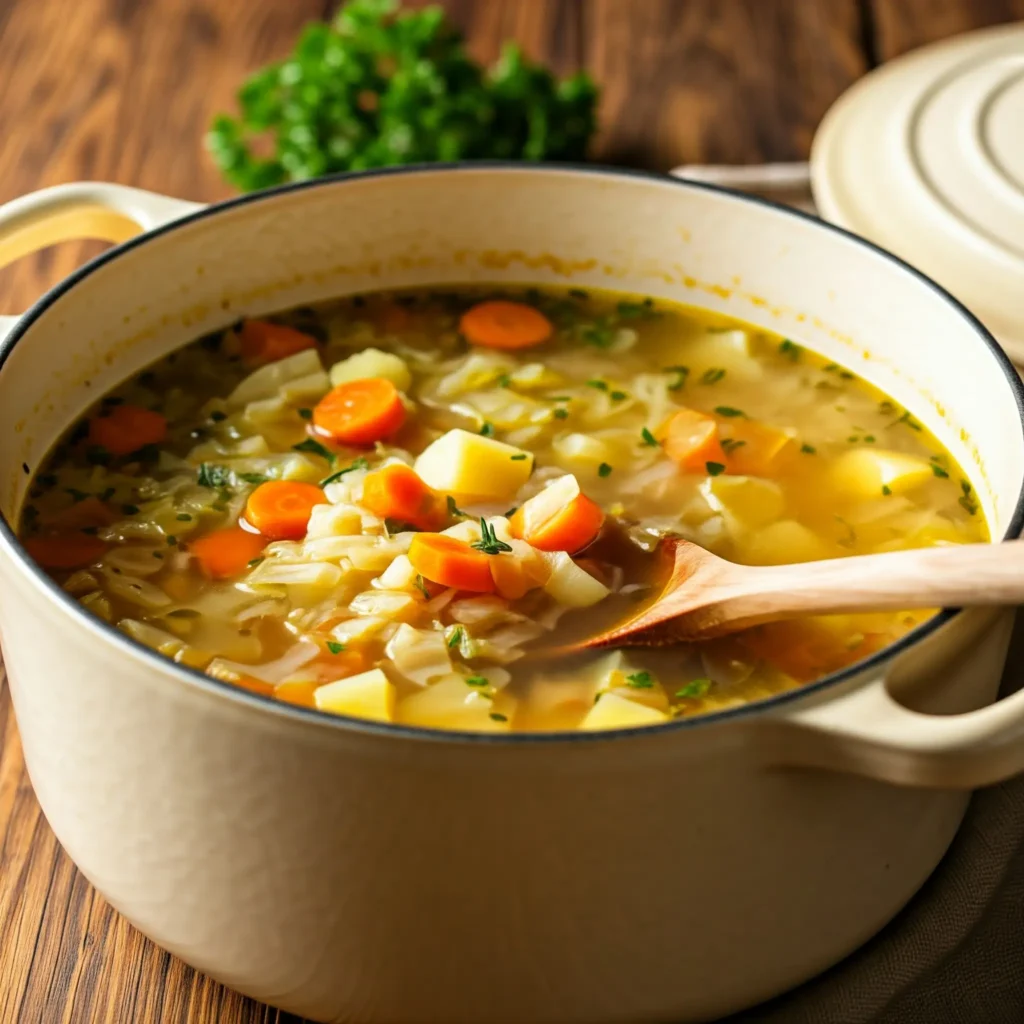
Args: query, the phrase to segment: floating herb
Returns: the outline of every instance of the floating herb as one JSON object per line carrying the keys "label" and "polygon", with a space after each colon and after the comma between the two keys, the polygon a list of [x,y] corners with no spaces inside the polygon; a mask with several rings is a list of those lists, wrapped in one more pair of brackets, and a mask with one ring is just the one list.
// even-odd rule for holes
{"label": "floating herb", "polygon": [[345,651],[345,644],[334,640],[326,640],[326,646],[329,652],[334,655],[338,655]]}
{"label": "floating herb", "polygon": [[447,494],[446,501],[448,514],[453,517],[465,517],[466,513],[459,509],[453,496]]}
{"label": "floating herb", "polygon": [[133,504],[124,504],[120,507],[123,515],[132,516],[138,514],[140,510],[138,506]]}
{"label": "floating herb", "polygon": [[507,374],[502,374],[498,377],[497,382],[498,386],[502,388],[509,388],[512,383],[511,377]]}
{"label": "floating herb", "polygon": [[653,677],[649,671],[640,671],[626,676],[626,683],[630,688],[641,689],[651,689],[655,685]]}
{"label": "floating herb", "polygon": [[74,503],[80,502],[90,497],[89,492],[82,491],[75,488],[69,487],[64,489],[66,493],[70,495]]}
{"label": "floating herb", "polygon": [[526,453],[520,453],[510,456],[510,461],[524,461],[528,457]]}
{"label": "floating herb", "polygon": [[730,454],[737,449],[745,445],[747,441],[729,438],[722,438],[721,445],[726,454]]}
{"label": "floating herb", "polygon": [[225,420],[227,416],[224,412],[217,410],[210,412],[210,417],[211,421],[216,422],[221,422]]}
{"label": "floating herb", "polygon": [[471,547],[488,555],[496,555],[506,552],[510,552],[514,549],[509,544],[497,538],[493,528],[484,517],[480,517],[481,540],[471,543]]}
{"label": "floating herb", "polygon": [[569,411],[564,408],[560,407],[555,409],[553,414],[555,418],[560,419],[566,419],[569,415]]}
{"label": "floating herb", "polygon": [[882,485],[881,492],[884,496],[891,496],[893,492],[891,488],[887,485]]}
{"label": "floating herb", "polygon": [[908,411],[904,411],[903,413],[895,423],[903,423],[915,431],[922,431],[921,425],[916,422]]}
{"label": "floating herb", "polygon": [[308,438],[297,444],[292,446],[294,450],[317,455],[325,459],[329,464],[333,465],[337,457],[335,453],[313,438]]}
{"label": "floating herb", "polygon": [[468,686],[480,688],[488,686],[489,681],[488,681],[487,677],[480,675],[474,675],[465,677],[465,681]]}
{"label": "floating herb", "polygon": [[198,467],[197,482],[199,486],[211,488],[220,488],[230,483],[230,472],[225,466],[204,462]]}
{"label": "floating herb", "polygon": [[713,368],[708,370],[702,375],[700,383],[704,385],[714,385],[723,379],[726,375],[726,369]]}
{"label": "floating herb", "polygon": [[690,372],[688,367],[684,366],[673,366],[665,368],[665,372],[670,372],[676,374],[676,379],[668,385],[668,390],[673,391],[681,390],[685,385]]}
{"label": "floating herb", "polygon": [[623,401],[629,397],[627,393],[622,391],[617,390],[610,392],[610,396],[611,400],[616,401]]}
{"label": "floating herb", "polygon": [[930,465],[934,475],[939,478],[949,478],[949,474],[946,469],[945,469],[933,461]]}
{"label": "floating herb", "polygon": [[250,568],[254,568],[259,565],[265,560],[265,556],[257,556],[249,561],[246,565]]}
{"label": "floating herb", "polygon": [[745,418],[746,414],[741,410],[737,408],[726,406],[718,406],[713,410],[719,415],[728,418],[735,418],[740,417]]}
{"label": "floating herb", "polygon": [[258,485],[268,480],[267,476],[259,473],[246,472],[235,474],[243,481],[252,484]]}
{"label": "floating herb", "polygon": [[368,460],[364,457],[357,457],[350,465],[335,472],[320,481],[320,486],[323,487],[340,479],[347,474],[354,471],[368,468],[369,464]]}
{"label": "floating herb", "polygon": [[712,477],[716,477],[724,473],[726,469],[725,465],[717,462],[710,461],[705,464],[707,473]]}
{"label": "floating herb", "polygon": [[417,574],[414,580],[414,586],[423,594],[425,599],[430,600],[431,595],[424,578],[421,574]]}
{"label": "floating herb", "polygon": [[604,478],[610,475],[613,471],[613,467],[609,463],[601,462],[598,468],[598,473],[599,477]]}
{"label": "floating herb", "polygon": [[311,420],[313,415],[313,410],[309,408],[304,407],[297,410],[298,414],[302,419],[307,420]]}
{"label": "floating herb", "polygon": [[486,437],[491,437],[494,435],[495,431],[494,425],[488,421],[485,421],[479,430],[479,434]]}
{"label": "floating herb", "polygon": [[654,447],[658,447],[658,441],[652,433],[646,426],[641,431],[642,445]]}
{"label": "floating herb", "polygon": [[712,680],[705,678],[699,678],[691,681],[675,692],[676,698],[694,699],[698,699],[706,695],[712,686]]}
{"label": "floating herb", "polygon": [[488,715],[491,719],[497,722],[507,722],[508,720],[507,716],[503,714],[496,712],[492,712]]}
{"label": "floating herb", "polygon": [[779,346],[779,353],[793,362],[799,361],[802,351],[801,347],[789,339],[784,339]]}
{"label": "floating herb", "polygon": [[609,385],[604,380],[596,379],[591,379],[586,382],[586,386],[599,390],[605,391],[609,391]]}
{"label": "floating herb", "polygon": [[973,516],[977,514],[979,507],[977,502],[973,494],[971,485],[965,480],[961,480],[961,488],[963,493],[959,499],[959,503],[969,515]]}
{"label": "floating herb", "polygon": [[802,444],[800,449],[801,453],[808,454],[812,455],[817,453],[817,449],[813,446],[809,444],[805,443]]}
{"label": "floating herb", "polygon": [[447,646],[449,649],[453,649],[459,646],[464,635],[464,631],[462,626],[456,626],[447,641]]}
{"label": "floating herb", "polygon": [[589,299],[589,293],[584,290],[577,288],[570,288],[567,294],[571,297],[578,300],[585,301]]}

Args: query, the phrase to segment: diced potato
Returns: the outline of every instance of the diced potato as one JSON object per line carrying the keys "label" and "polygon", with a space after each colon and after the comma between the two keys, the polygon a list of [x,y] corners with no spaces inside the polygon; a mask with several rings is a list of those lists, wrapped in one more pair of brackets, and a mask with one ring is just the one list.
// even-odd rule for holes
{"label": "diced potato", "polygon": [[730,527],[734,532],[759,528],[777,520],[782,516],[785,506],[782,489],[773,481],[757,477],[733,475],[721,475],[707,478],[700,485],[699,490],[713,510],[724,514]]}
{"label": "diced potato", "polygon": [[416,600],[408,593],[397,591],[367,591],[353,599],[348,609],[357,615],[380,616],[396,621],[407,619],[416,613]]}
{"label": "diced potato", "polygon": [[454,428],[430,444],[418,457],[414,467],[421,479],[434,489],[454,495],[458,498],[495,499],[510,499],[529,478],[533,468],[534,456],[530,453],[491,438]]}
{"label": "diced potato", "polygon": [[820,536],[805,526],[793,520],[781,520],[736,539],[741,559],[748,564],[763,565],[793,563],[821,560],[831,556],[833,551]]}
{"label": "diced potato", "polygon": [[347,504],[321,504],[313,507],[307,527],[306,538],[311,539],[333,536],[350,536],[360,534],[362,529],[362,515],[357,507]]}
{"label": "diced potato", "polygon": [[933,472],[930,463],[922,459],[898,452],[867,447],[859,447],[846,452],[837,459],[831,470],[832,480],[838,489],[848,494],[864,497],[875,497],[882,493],[882,488],[886,487],[894,494],[908,491],[932,478]]}
{"label": "diced potato", "polygon": [[374,669],[369,671],[321,686],[314,693],[315,706],[323,711],[382,721],[392,721],[395,699],[395,687],[381,669]]}
{"label": "diced potato", "polygon": [[412,375],[406,362],[400,356],[371,347],[356,353],[332,366],[330,372],[330,383],[334,386],[352,380],[376,377],[389,380],[401,391],[408,391],[412,383]]}
{"label": "diced potato", "polygon": [[403,723],[436,728],[465,729],[474,731],[503,732],[509,729],[508,722],[492,718],[494,703],[481,692],[481,688],[468,685],[463,677],[452,674],[401,700],[396,715],[396,720]]}
{"label": "diced potato", "polygon": [[648,726],[663,723],[670,720],[667,714],[614,693],[605,693],[582,720],[580,728],[587,730],[604,730]]}
{"label": "diced potato", "polygon": [[607,587],[577,565],[567,552],[544,553],[544,557],[551,569],[551,575],[544,587],[545,591],[559,603],[568,607],[583,608],[596,604],[611,593]]}
{"label": "diced potato", "polygon": [[376,588],[387,590],[397,590],[410,589],[414,584],[417,575],[416,571],[407,555],[403,554],[396,557],[384,571],[373,583]]}
{"label": "diced potato", "polygon": [[684,344],[679,351],[680,361],[690,368],[692,378],[699,380],[702,375],[711,370],[725,370],[730,379],[748,381],[760,379],[763,375],[763,369],[752,352],[750,333],[743,330],[727,330],[708,333]]}
{"label": "diced potato", "polygon": [[610,463],[615,454],[611,444],[587,434],[573,433],[555,440],[552,446],[560,458],[571,465],[590,468],[595,468],[602,463]]}
{"label": "diced potato", "polygon": [[343,621],[335,626],[331,631],[332,636],[338,641],[344,644],[363,641],[378,633],[390,621],[382,616],[372,616],[367,614],[359,617]]}

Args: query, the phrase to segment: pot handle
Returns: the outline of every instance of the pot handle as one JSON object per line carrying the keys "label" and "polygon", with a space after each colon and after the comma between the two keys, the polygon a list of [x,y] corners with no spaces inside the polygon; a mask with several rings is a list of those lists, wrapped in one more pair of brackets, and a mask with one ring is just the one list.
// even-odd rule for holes
{"label": "pot handle", "polygon": [[[202,205],[116,184],[96,182],[78,182],[39,190],[0,206],[0,268],[27,254],[62,241],[91,238],[118,243],[201,209]],[[0,340],[13,326],[18,317],[0,317]]]}
{"label": "pot handle", "polygon": [[1024,688],[980,709],[958,714],[926,714],[909,709],[894,700],[884,676],[837,697],[780,711],[763,723],[762,750],[772,766],[819,768],[857,774],[896,784],[923,788],[970,789],[996,784],[1024,771]]}

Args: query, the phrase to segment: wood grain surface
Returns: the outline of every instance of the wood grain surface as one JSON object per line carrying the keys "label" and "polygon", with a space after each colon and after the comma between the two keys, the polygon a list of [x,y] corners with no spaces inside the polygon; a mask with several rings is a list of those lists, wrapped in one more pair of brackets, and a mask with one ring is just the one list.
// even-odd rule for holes
{"label": "wood grain surface", "polygon": [[[604,87],[600,159],[665,169],[682,162],[803,158],[819,118],[840,92],[873,65],[923,43],[982,25],[1024,18],[1023,0],[464,0],[444,3],[466,33],[475,56],[491,59],[506,38],[518,39],[529,53],[565,71],[588,67]],[[42,186],[85,178],[112,180],[202,201],[229,195],[202,149],[202,136],[214,112],[230,107],[234,91],[248,70],[286,52],[302,24],[334,11],[328,0],[0,0],[0,202]],[[238,1024],[298,1020],[222,989],[154,946],[116,915],[82,878],[58,846],[32,794],[6,689],[0,679],[0,1024],[11,1022],[154,1022]],[[98,248],[96,244],[69,243],[27,258],[0,273],[0,313],[18,312]]]}

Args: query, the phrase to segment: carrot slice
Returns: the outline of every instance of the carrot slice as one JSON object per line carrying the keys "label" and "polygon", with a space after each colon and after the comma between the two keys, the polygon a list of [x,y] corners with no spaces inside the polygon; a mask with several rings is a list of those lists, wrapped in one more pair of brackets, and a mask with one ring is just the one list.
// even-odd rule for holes
{"label": "carrot slice", "polygon": [[363,378],[342,383],[333,389],[318,403],[313,412],[313,425],[321,433],[342,444],[357,445],[370,445],[397,432],[405,421],[406,413],[399,391],[391,381],[384,378]]}
{"label": "carrot slice", "polygon": [[103,555],[107,548],[106,544],[97,537],[83,533],[71,533],[59,535],[31,537],[24,542],[24,546],[33,559],[46,569],[69,570],[83,567],[94,562]]}
{"label": "carrot slice", "polygon": [[513,535],[544,551],[563,551],[573,554],[588,546],[597,536],[604,522],[604,513],[600,506],[580,492],[567,504],[556,509],[553,514],[541,520],[530,514],[529,502],[515,512],[510,521],[510,528]]}
{"label": "carrot slice", "polygon": [[274,480],[260,484],[249,496],[245,510],[245,520],[265,537],[274,540],[298,540],[305,537],[308,523],[313,507],[327,502],[324,491],[316,485],[295,481]]}
{"label": "carrot slice", "polygon": [[100,446],[117,456],[127,455],[147,445],[163,443],[167,435],[167,419],[158,412],[132,405],[117,405],[102,415],[93,418],[89,425],[89,440],[92,444]]}
{"label": "carrot slice", "polygon": [[413,537],[408,556],[415,570],[427,580],[444,586],[475,593],[494,593],[495,586],[490,571],[489,556],[472,548],[465,542],[443,534],[422,533]]}
{"label": "carrot slice", "polygon": [[258,557],[266,546],[267,538],[238,527],[231,527],[209,533],[190,542],[188,550],[197,559],[204,574],[213,579],[227,579],[241,575],[251,561]]}
{"label": "carrot slice", "polygon": [[504,300],[491,300],[474,305],[461,316],[460,331],[471,343],[486,347],[505,350],[512,350],[532,347],[547,341],[553,333],[553,325],[541,312],[526,304]]}
{"label": "carrot slice", "polygon": [[719,438],[719,424],[711,417],[691,409],[680,409],[661,425],[654,436],[660,440],[667,455],[683,469],[689,472],[707,472],[707,464],[711,462],[725,467],[727,460]]}
{"label": "carrot slice", "polygon": [[244,320],[239,333],[243,358],[250,363],[267,363],[279,360],[316,346],[316,340],[311,336],[293,328],[261,320]]}
{"label": "carrot slice", "polygon": [[446,509],[438,494],[424,482],[413,469],[403,464],[393,464],[369,473],[363,482],[362,504],[381,519],[395,519],[427,531],[437,530],[443,526],[447,518]]}

